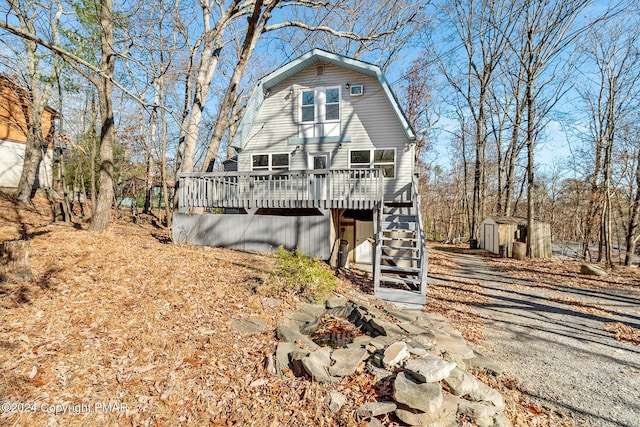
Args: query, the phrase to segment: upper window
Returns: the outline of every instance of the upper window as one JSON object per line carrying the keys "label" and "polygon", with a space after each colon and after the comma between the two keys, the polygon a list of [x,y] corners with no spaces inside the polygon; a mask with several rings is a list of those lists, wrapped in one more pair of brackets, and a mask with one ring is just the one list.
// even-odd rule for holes
{"label": "upper window", "polygon": [[361,168],[382,168],[384,171],[384,178],[395,178],[395,149],[375,149],[373,150],[352,150],[349,154],[349,162],[350,168],[360,169]]}
{"label": "upper window", "polygon": [[340,87],[322,87],[313,89],[304,90],[300,92],[299,129],[300,137],[340,136],[341,98],[341,91]]}

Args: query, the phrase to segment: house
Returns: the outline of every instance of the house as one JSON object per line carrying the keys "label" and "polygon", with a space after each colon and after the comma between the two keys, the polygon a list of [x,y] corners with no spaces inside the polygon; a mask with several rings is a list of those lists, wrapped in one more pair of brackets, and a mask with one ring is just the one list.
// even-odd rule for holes
{"label": "house", "polygon": [[[26,89],[17,85],[8,77],[0,74],[0,188],[8,188],[13,189],[17,188],[23,168],[28,119],[26,115],[29,107],[24,105]],[[51,188],[53,179],[53,149],[54,145],[53,138],[55,131],[55,121],[58,115],[56,111],[47,107],[43,113],[42,120],[42,132],[47,144],[43,149],[41,162],[38,169],[35,186],[43,188]]]}
{"label": "house", "polygon": [[237,158],[225,163],[225,172],[181,173],[179,185],[179,211],[173,216],[173,232],[175,241],[252,250],[273,250],[282,245],[288,249],[298,248],[305,254],[328,260],[335,266],[339,261],[372,265],[376,296],[399,303],[421,306],[425,300],[427,261],[414,166],[415,135],[379,67],[365,62],[316,49],[301,56],[260,80],[249,99],[244,117],[231,144],[237,151]]}
{"label": "house", "polygon": [[[501,246],[506,257],[512,257],[514,243],[526,243],[528,232],[527,219],[522,217],[491,216],[482,220],[479,244],[480,247],[494,254],[500,254]],[[550,258],[552,254],[551,241],[551,231],[550,224],[536,220],[531,234],[533,246],[533,258]]]}

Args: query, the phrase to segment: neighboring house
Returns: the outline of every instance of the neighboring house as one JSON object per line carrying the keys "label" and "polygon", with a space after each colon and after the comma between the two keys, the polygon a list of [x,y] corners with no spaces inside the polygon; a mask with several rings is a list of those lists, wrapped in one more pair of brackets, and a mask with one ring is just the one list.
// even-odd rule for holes
{"label": "neighboring house", "polygon": [[[209,245],[254,250],[275,250],[279,245],[330,261],[334,265],[346,262],[372,264],[376,295],[387,300],[409,304],[424,304],[426,285],[426,254],[420,217],[417,181],[414,175],[415,135],[378,66],[320,50],[313,50],[261,79],[252,94],[232,145],[238,152],[237,157],[225,162],[225,172],[180,174],[179,212],[173,216],[174,240]],[[224,213],[215,215],[203,211]]]}
{"label": "neighboring house", "polygon": [[[23,103],[27,89],[19,86],[5,76],[0,75],[0,188],[17,188],[23,167],[28,122],[27,117],[29,106]],[[42,122],[42,130],[47,146],[43,147],[42,159],[37,173],[35,187],[51,188],[53,179],[53,149],[54,145],[53,136],[55,132],[55,121],[57,114],[55,110],[47,107],[43,113]]]}
{"label": "neighboring house", "polygon": [[[501,254],[501,252],[508,257],[513,257],[513,245],[519,243],[526,244],[528,232],[527,218],[519,217],[492,216],[482,220],[479,247],[495,254]],[[531,234],[533,251],[532,258],[548,258],[552,257],[551,234],[550,224],[536,220]]]}

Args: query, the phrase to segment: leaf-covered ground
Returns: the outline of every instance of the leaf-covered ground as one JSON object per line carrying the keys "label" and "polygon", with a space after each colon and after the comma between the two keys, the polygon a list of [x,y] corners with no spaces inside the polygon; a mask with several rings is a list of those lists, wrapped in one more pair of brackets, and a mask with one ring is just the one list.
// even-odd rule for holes
{"label": "leaf-covered ground", "polygon": [[[34,208],[17,208],[8,197],[0,197],[0,241],[27,237],[30,241],[30,258],[34,281],[16,284],[0,283],[0,402],[4,404],[0,417],[0,425],[139,425],[162,426],[188,425],[321,426],[358,426],[355,411],[360,404],[385,398],[390,392],[388,383],[375,383],[372,376],[361,371],[333,386],[315,384],[305,379],[282,380],[265,368],[267,356],[274,353],[276,344],[273,331],[286,312],[294,311],[299,299],[289,295],[277,295],[283,302],[275,307],[265,299],[274,297],[269,272],[273,270],[274,257],[228,250],[171,243],[169,231],[157,226],[152,218],[139,216],[136,224],[122,214],[105,233],[87,233],[85,224],[51,223],[50,208],[45,200],[38,200]],[[450,286],[435,286],[430,289],[428,311],[446,315],[471,343],[482,339],[482,322],[468,310],[475,302],[465,290],[479,285],[468,280],[455,280],[455,266],[446,252],[433,250],[430,257],[431,272],[453,276]],[[504,382],[497,384],[510,400],[508,413],[516,425],[552,425],[542,409],[532,406]],[[371,280],[364,275],[354,272],[340,278],[338,292],[347,295],[371,293]],[[338,415],[327,410],[326,393],[333,388],[347,395],[348,403]],[[264,330],[242,334],[231,323],[251,319],[264,322]]]}

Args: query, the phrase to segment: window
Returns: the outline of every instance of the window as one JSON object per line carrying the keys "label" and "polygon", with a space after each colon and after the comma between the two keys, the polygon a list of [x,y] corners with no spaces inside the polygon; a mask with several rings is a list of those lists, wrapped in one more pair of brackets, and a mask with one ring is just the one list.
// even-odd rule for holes
{"label": "window", "polygon": [[299,128],[299,137],[304,138],[309,137],[340,136],[340,111],[341,91],[340,87],[324,88],[320,88],[310,89],[301,91],[300,95]]}
{"label": "window", "polygon": [[362,168],[371,168],[370,155],[370,150],[355,150],[350,152],[350,167],[359,169]]}
{"label": "window", "polygon": [[359,96],[363,95],[364,90],[363,89],[363,85],[351,85],[350,88],[350,95],[353,96]]}
{"label": "window", "polygon": [[373,168],[382,168],[384,171],[384,176],[388,178],[395,178],[395,150],[391,149],[382,149],[380,150],[374,150],[374,157]]}
{"label": "window", "polygon": [[254,171],[267,170],[265,171],[274,170],[289,170],[289,153],[283,153],[281,154],[256,154],[252,155],[252,170]]}
{"label": "window", "polygon": [[395,149],[375,149],[373,150],[352,150],[349,154],[349,167],[354,169],[369,168],[382,168],[384,171],[384,178],[395,178]]}

